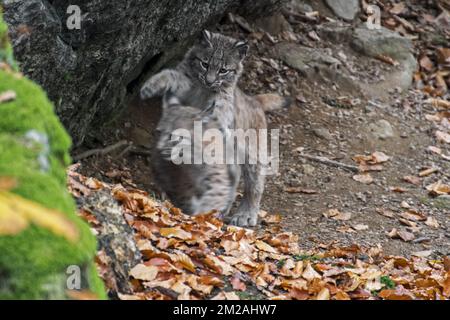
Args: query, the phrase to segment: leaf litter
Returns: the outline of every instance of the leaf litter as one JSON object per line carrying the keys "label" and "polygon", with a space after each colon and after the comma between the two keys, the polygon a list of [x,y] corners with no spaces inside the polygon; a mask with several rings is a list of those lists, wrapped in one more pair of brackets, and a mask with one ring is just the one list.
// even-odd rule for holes
{"label": "leaf litter", "polygon": [[[225,224],[212,212],[193,217],[184,214],[168,202],[161,203],[143,191],[106,183],[69,171],[69,189],[75,197],[82,197],[87,188],[91,192],[107,189],[121,205],[128,224],[134,229],[136,243],[143,256],[143,261],[131,269],[129,281],[133,284],[134,292],[130,294],[119,293],[119,298],[125,300],[139,300],[154,299],[158,300],[191,299],[233,300],[254,298],[261,299],[286,300],[294,299],[303,300],[379,300],[450,299],[450,263],[447,257],[437,260],[429,259],[433,252],[417,252],[410,258],[384,255],[381,246],[366,248],[356,245],[341,247],[334,243],[320,245],[317,249],[306,251],[300,249],[301,238],[291,233],[280,230],[281,216],[262,213],[263,218],[268,226],[265,231],[258,232]],[[414,212],[408,212],[402,219],[420,221],[435,226],[437,222]],[[345,221],[351,219],[351,214],[332,209],[323,215],[330,218]],[[414,240],[414,234],[406,230],[393,229],[389,235],[408,241]],[[367,230],[368,226],[355,223],[354,230]],[[381,209],[379,213],[390,217],[396,214]],[[91,228],[101,227],[91,219]],[[102,263],[98,268],[108,268],[108,264]],[[110,274],[101,270],[100,275]],[[104,278],[106,285],[112,282]]]}

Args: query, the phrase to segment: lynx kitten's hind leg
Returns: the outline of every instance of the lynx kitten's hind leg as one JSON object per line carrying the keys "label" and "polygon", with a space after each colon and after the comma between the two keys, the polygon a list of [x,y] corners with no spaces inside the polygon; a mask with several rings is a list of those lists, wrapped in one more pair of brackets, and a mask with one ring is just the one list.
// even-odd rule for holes
{"label": "lynx kitten's hind leg", "polygon": [[244,164],[242,167],[242,171],[244,182],[244,196],[236,212],[232,217],[230,221],[230,224],[242,227],[251,227],[256,226],[258,219],[259,206],[264,189],[264,184],[265,176],[261,173],[262,169],[260,165],[254,165]]}

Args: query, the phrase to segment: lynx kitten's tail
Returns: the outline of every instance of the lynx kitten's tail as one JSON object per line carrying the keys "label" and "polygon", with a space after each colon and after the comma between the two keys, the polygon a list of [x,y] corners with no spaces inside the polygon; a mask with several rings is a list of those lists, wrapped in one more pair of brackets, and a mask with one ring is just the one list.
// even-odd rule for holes
{"label": "lynx kitten's tail", "polygon": [[280,110],[285,108],[289,108],[292,102],[292,99],[288,97],[283,97],[279,95],[275,94],[262,94],[254,96],[254,100],[258,101],[264,112],[268,112]]}

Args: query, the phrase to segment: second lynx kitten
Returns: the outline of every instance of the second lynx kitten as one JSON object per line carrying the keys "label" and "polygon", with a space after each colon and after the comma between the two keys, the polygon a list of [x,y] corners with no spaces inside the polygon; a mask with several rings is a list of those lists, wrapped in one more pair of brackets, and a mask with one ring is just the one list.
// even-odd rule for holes
{"label": "second lynx kitten", "polygon": [[[221,106],[214,108],[219,127],[229,129],[267,129],[267,124],[264,112],[283,108],[289,105],[289,100],[273,94],[260,95],[252,97],[245,94],[237,86],[237,82],[243,70],[243,61],[249,48],[248,44],[223,35],[204,31],[201,41],[189,50],[182,62],[174,69],[166,69],[150,78],[141,89],[141,98],[145,99],[155,96],[162,96],[168,89],[178,97],[181,105],[192,106],[202,109],[206,108],[214,101],[220,100]],[[236,212],[231,219],[230,223],[240,226],[256,226],[261,199],[263,192],[265,178],[260,164],[242,164],[237,171],[242,173],[244,181],[244,193],[243,198]],[[179,196],[188,191],[181,189],[176,191]],[[209,170],[206,165],[203,170]],[[231,200],[230,206],[234,200],[234,196]],[[164,122],[159,124],[165,126]]]}

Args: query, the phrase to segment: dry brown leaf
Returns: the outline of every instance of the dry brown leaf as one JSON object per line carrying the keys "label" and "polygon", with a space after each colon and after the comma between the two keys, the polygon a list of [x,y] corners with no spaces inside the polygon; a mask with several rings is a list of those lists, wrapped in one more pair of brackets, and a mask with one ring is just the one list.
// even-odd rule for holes
{"label": "dry brown leaf", "polygon": [[17,96],[16,92],[12,91],[13,90],[10,90],[0,93],[0,104],[10,102],[16,100]]}
{"label": "dry brown leaf", "polygon": [[183,240],[187,240],[192,239],[192,234],[182,229],[181,227],[177,226],[178,227],[168,228],[161,228],[160,231],[161,236],[169,238],[173,238],[171,237],[177,238]]}
{"label": "dry brown leaf", "polygon": [[356,224],[358,225],[353,225],[352,228],[357,231],[364,231],[369,229],[369,226],[364,224]]}
{"label": "dry brown leaf", "polygon": [[433,195],[445,195],[450,194],[450,186],[442,183],[442,181],[437,181],[437,182],[427,186],[426,189]]}
{"label": "dry brown leaf", "polygon": [[441,142],[450,144],[450,134],[447,133],[442,131],[436,131],[435,135],[436,135],[437,140]]}
{"label": "dry brown leaf", "polygon": [[429,72],[433,71],[435,67],[433,63],[428,56],[424,55],[419,61],[420,66],[424,69]]}
{"label": "dry brown leaf", "polygon": [[154,280],[156,277],[158,273],[158,268],[152,265],[138,264],[130,270],[130,275],[134,278],[139,280],[150,281]]}
{"label": "dry brown leaf", "polygon": [[255,246],[259,249],[266,252],[273,253],[278,253],[278,251],[274,248],[268,244],[260,240],[258,240],[255,242]]}
{"label": "dry brown leaf", "polygon": [[381,291],[378,295],[380,297],[387,300],[415,300],[415,298],[413,294],[408,290],[407,290],[402,286],[398,286],[395,290],[389,289],[385,289]]}
{"label": "dry brown leaf", "polygon": [[404,12],[406,7],[404,2],[400,2],[398,3],[394,3],[392,7],[389,11],[391,14],[398,15]]}
{"label": "dry brown leaf", "polygon": [[409,232],[405,230],[402,230],[398,231],[398,230],[394,228],[388,234],[389,237],[396,239],[400,239],[406,242],[408,242],[414,240],[415,238],[414,234]]}
{"label": "dry brown leaf", "polygon": [[428,103],[432,104],[435,108],[443,108],[450,109],[450,101],[444,100],[443,99],[431,98],[426,101],[426,103]]}
{"label": "dry brown leaf", "polygon": [[18,184],[16,179],[11,177],[0,177],[0,191],[8,191],[16,187],[17,187]]}
{"label": "dry brown leaf", "polygon": [[439,64],[444,65],[449,65],[450,63],[450,48],[438,48],[436,54],[437,52],[437,59]]}
{"label": "dry brown leaf", "polygon": [[376,209],[377,213],[378,213],[384,216],[391,218],[393,218],[395,214],[396,213],[391,210],[387,209],[383,209],[379,208],[380,209]]}
{"label": "dry brown leaf", "polygon": [[428,217],[426,221],[425,222],[426,225],[436,229],[440,227],[440,225],[436,218],[432,217]]}
{"label": "dry brown leaf", "polygon": [[420,170],[419,176],[421,177],[425,177],[430,175],[439,171],[439,169],[437,168],[428,168],[426,169],[425,169],[421,171]]}
{"label": "dry brown leaf", "polygon": [[410,210],[400,213],[400,216],[404,218],[405,219],[413,221],[424,221],[428,218],[423,214],[414,210]]}
{"label": "dry brown leaf", "polygon": [[304,269],[302,275],[303,278],[309,281],[311,281],[314,279],[321,279],[321,275],[312,267],[310,263],[308,263]]}
{"label": "dry brown leaf", "polygon": [[316,298],[316,300],[330,300],[330,293],[329,289],[325,287],[325,288],[322,289],[318,294]]}
{"label": "dry brown leaf", "polygon": [[413,176],[404,176],[403,179],[405,182],[415,185],[420,185],[421,183],[421,181],[419,177]]}
{"label": "dry brown leaf", "polygon": [[49,209],[39,204],[26,199],[14,194],[4,191],[0,191],[0,235],[14,235],[24,230],[31,223],[49,230],[54,233],[63,237],[72,242],[78,241],[79,233],[77,226],[63,214],[55,210]]}
{"label": "dry brown leaf", "polygon": [[245,283],[241,281],[240,277],[238,273],[235,273],[232,278],[230,280],[231,285],[232,283],[232,288],[235,290],[241,291],[245,291],[247,289]]}
{"label": "dry brown leaf", "polygon": [[315,194],[319,193],[315,190],[302,188],[300,187],[289,187],[285,189],[286,192],[290,193],[294,193],[311,194]]}
{"label": "dry brown leaf", "polygon": [[326,212],[322,214],[327,218],[330,218],[335,220],[346,221],[351,219],[352,214],[349,212],[345,212],[343,213],[336,209],[331,209]]}
{"label": "dry brown leaf", "polygon": [[366,174],[355,175],[353,176],[353,180],[354,180],[361,183],[368,184],[369,184],[373,183],[374,179],[372,177],[369,173],[364,173]]}

